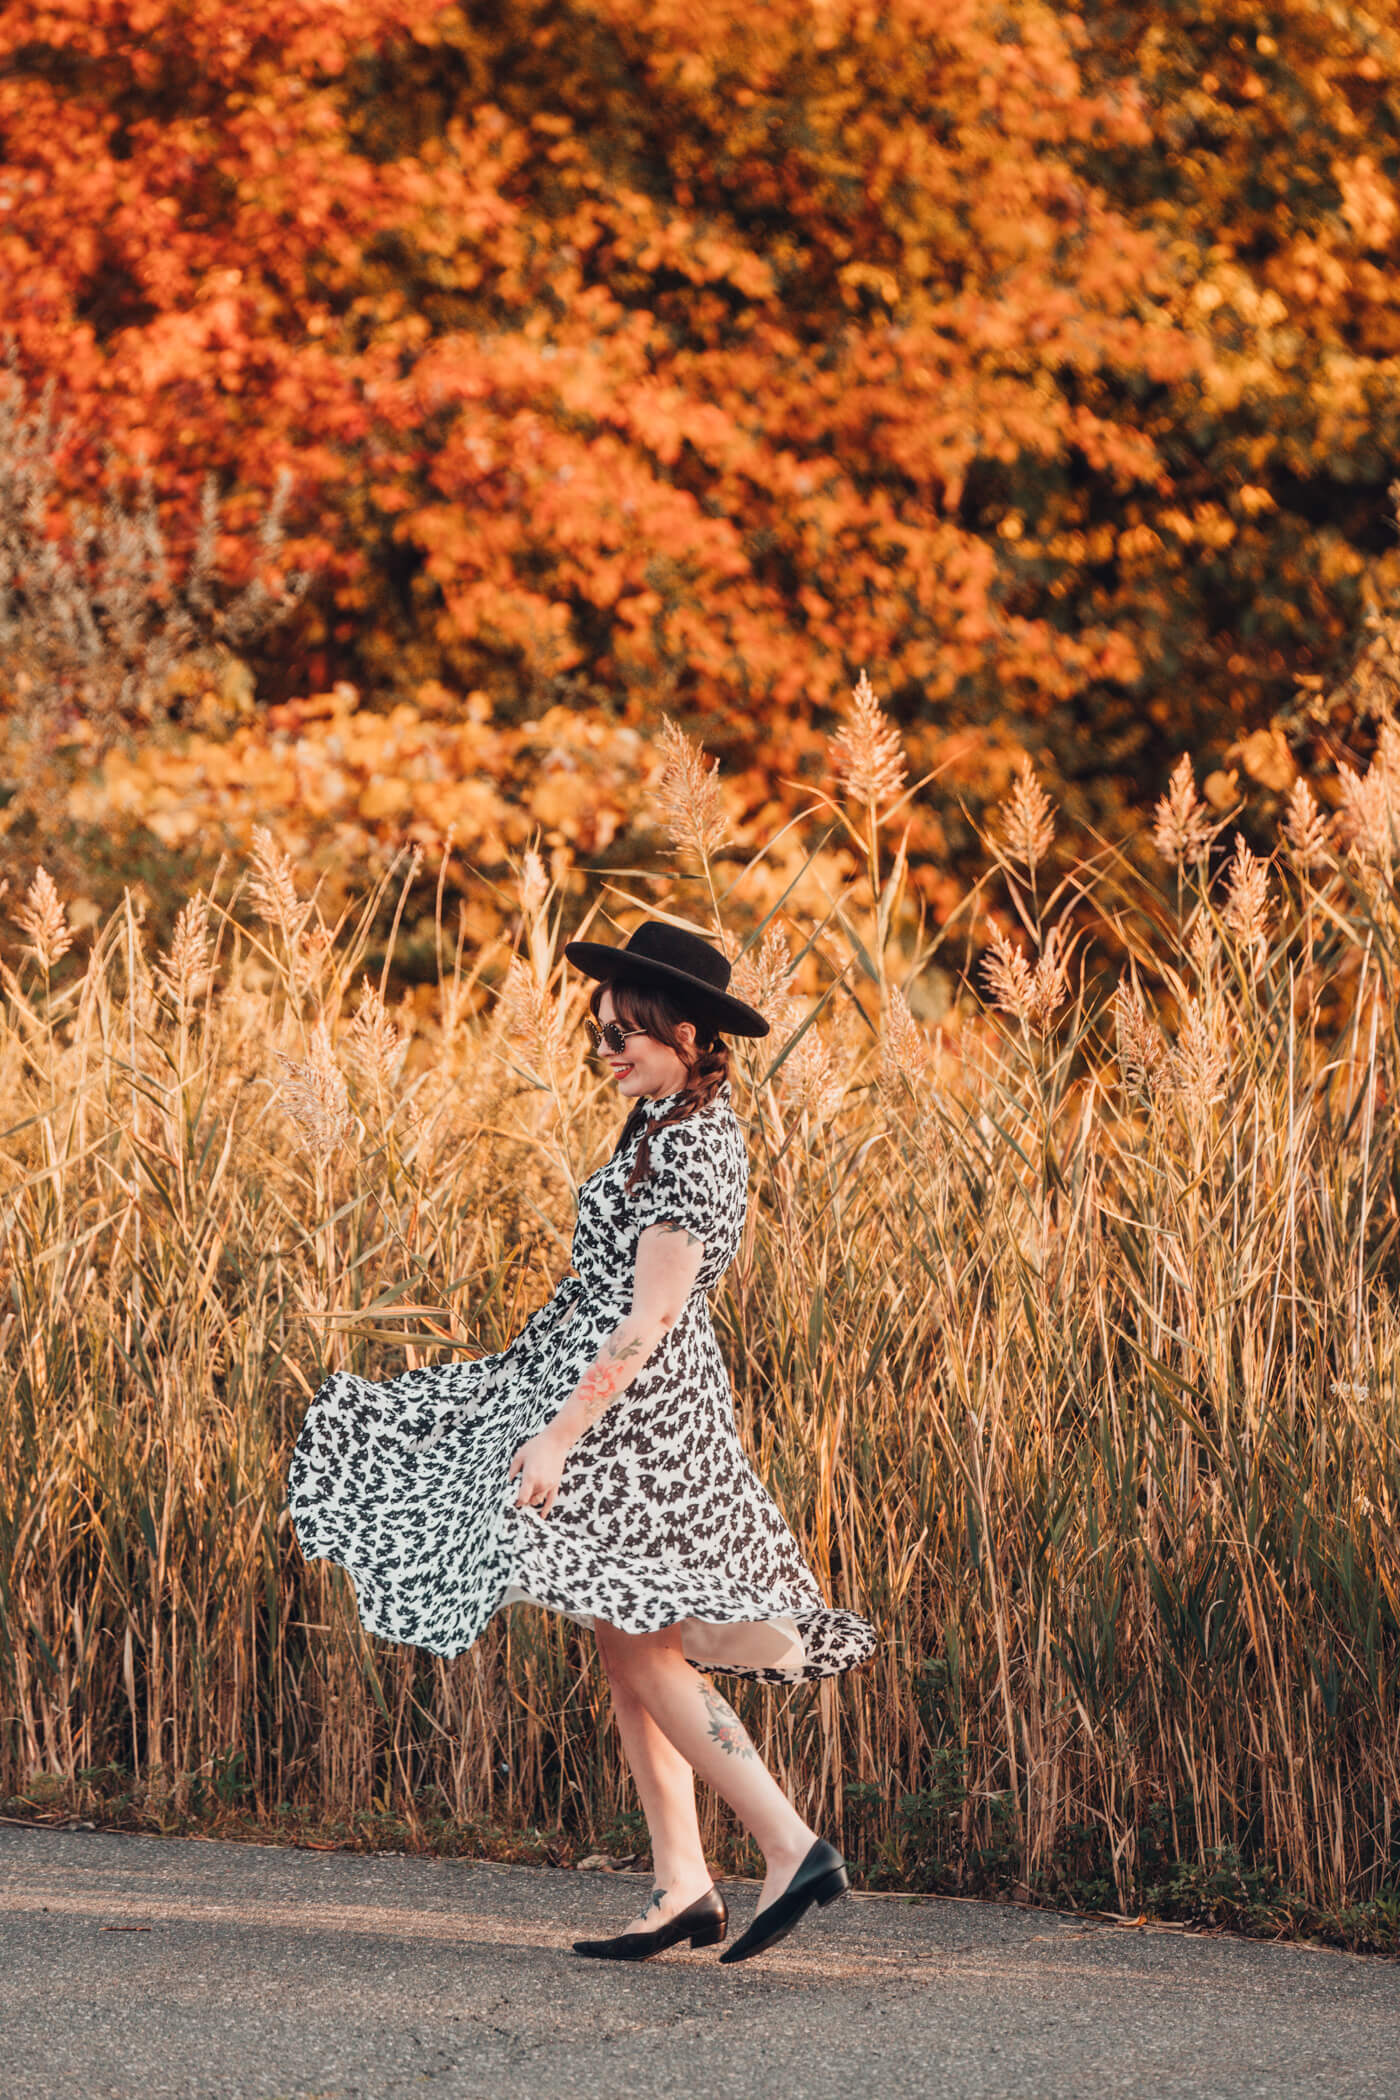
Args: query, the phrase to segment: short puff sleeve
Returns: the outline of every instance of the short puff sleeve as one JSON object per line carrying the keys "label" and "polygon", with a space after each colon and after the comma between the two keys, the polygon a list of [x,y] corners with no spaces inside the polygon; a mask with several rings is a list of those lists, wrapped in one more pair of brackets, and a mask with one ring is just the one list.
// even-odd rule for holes
{"label": "short puff sleeve", "polygon": [[716,1216],[715,1167],[706,1152],[701,1131],[682,1122],[652,1131],[649,1143],[650,1174],[628,1192],[629,1214],[639,1233],[649,1225],[666,1222],[679,1224],[703,1241],[714,1232]]}

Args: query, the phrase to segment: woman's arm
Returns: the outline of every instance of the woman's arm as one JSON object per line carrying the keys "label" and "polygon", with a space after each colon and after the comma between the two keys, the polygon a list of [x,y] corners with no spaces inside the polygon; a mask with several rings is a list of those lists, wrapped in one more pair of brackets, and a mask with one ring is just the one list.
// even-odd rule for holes
{"label": "woman's arm", "polygon": [[694,1286],[704,1254],[704,1242],[683,1225],[667,1221],[649,1225],[639,1236],[635,1262],[632,1304],[549,1427],[572,1446],[630,1384],[663,1337],[679,1317]]}
{"label": "woman's arm", "polygon": [[694,1286],[704,1255],[704,1240],[680,1223],[661,1221],[645,1227],[638,1240],[631,1307],[582,1376],[561,1409],[539,1435],[523,1444],[513,1457],[509,1477],[521,1476],[517,1507],[534,1502],[546,1516],[557,1492],[560,1471],[569,1449],[629,1387],[662,1338],[680,1316]]}

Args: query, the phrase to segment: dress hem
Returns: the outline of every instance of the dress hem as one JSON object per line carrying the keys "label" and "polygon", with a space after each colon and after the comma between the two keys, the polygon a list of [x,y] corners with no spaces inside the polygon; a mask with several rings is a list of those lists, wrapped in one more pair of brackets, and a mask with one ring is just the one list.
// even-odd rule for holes
{"label": "dress hem", "polygon": [[[696,1669],[721,1671],[755,1669],[791,1674],[793,1681],[801,1681],[808,1670],[805,1644],[795,1619],[789,1614],[723,1619],[685,1612],[652,1625],[625,1626],[621,1630],[635,1633],[658,1631],[674,1625],[682,1629],[682,1651]],[[518,1602],[557,1612],[591,1631],[599,1614],[564,1607],[541,1599],[518,1584],[508,1584],[495,1610],[500,1610]],[[713,1652],[716,1644],[705,1636],[728,1628],[752,1637],[723,1642],[724,1655]]]}

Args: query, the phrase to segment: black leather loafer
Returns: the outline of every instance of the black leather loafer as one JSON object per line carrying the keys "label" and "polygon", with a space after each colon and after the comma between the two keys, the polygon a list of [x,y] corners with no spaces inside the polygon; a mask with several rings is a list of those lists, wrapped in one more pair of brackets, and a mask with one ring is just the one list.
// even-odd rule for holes
{"label": "black leather loafer", "polygon": [[673,1918],[654,1930],[626,1933],[604,1940],[584,1940],[573,1943],[573,1951],[581,1955],[613,1960],[643,1960],[681,1941],[688,1940],[693,1948],[715,1945],[725,1937],[728,1919],[727,1907],[718,1889],[712,1885],[709,1890]]}
{"label": "black leather loafer", "polygon": [[848,1891],[849,1879],[842,1855],[825,1840],[817,1839],[783,1892],[759,1912],[747,1930],[718,1957],[724,1963],[740,1961],[758,1953],[788,1935],[813,1904],[826,1906]]}

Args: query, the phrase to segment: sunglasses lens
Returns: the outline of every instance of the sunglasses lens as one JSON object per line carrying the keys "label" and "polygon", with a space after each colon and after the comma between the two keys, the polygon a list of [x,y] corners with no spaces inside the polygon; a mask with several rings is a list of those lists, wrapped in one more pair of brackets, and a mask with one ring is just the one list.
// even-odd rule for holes
{"label": "sunglasses lens", "polygon": [[585,1023],[591,1050],[595,1055],[605,1046],[613,1055],[621,1055],[625,1049],[626,1039],[620,1026],[616,1021],[610,1021],[600,1029],[591,1017],[586,1017]]}

